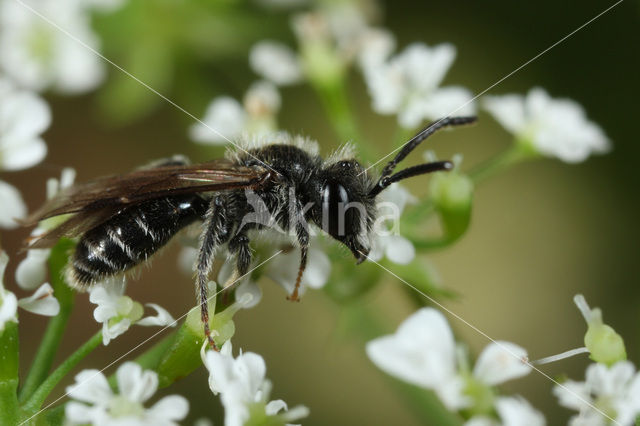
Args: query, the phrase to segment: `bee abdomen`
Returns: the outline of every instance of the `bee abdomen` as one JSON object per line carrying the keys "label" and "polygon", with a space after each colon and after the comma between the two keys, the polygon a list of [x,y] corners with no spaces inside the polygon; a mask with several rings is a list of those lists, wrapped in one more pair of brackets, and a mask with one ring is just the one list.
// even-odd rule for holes
{"label": "bee abdomen", "polygon": [[78,244],[70,264],[70,279],[75,286],[84,287],[130,269],[146,260],[169,241],[180,229],[202,218],[206,212],[208,202],[196,195],[178,195],[148,201],[122,210],[110,219],[85,233]]}

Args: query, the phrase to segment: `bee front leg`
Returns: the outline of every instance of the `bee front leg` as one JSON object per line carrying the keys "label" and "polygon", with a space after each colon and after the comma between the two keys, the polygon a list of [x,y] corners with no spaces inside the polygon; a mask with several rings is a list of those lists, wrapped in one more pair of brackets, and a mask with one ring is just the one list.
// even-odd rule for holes
{"label": "bee front leg", "polygon": [[209,326],[208,293],[208,278],[212,267],[216,249],[230,238],[234,222],[233,213],[229,207],[229,200],[220,195],[213,198],[210,203],[209,208],[206,214],[202,233],[200,239],[200,245],[196,267],[196,276],[197,293],[201,310],[201,317],[204,327],[204,332],[209,344],[214,350],[218,350],[213,340]]}

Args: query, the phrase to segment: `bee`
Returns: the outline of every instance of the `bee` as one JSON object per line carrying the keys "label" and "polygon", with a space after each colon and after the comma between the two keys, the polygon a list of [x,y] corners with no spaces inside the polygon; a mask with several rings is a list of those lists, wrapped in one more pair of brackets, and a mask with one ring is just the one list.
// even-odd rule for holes
{"label": "bee", "polygon": [[272,215],[279,227],[290,232],[300,252],[300,261],[294,290],[288,298],[295,301],[306,264],[310,237],[309,224],[314,224],[350,250],[358,264],[366,259],[370,249],[369,235],[376,217],[375,198],[392,183],[411,177],[453,168],[450,161],[425,163],[394,172],[397,165],[424,140],[439,129],[472,123],[476,117],[447,117],[432,123],[405,144],[375,179],[346,149],[324,161],[319,155],[317,147],[302,138],[291,138],[246,149],[228,151],[225,158],[198,164],[189,164],[184,158],[175,157],[123,175],[105,177],[67,188],[31,215],[26,222],[32,224],[58,215],[73,214],[70,218],[55,228],[31,241],[29,248],[52,247],[60,237],[80,238],[65,270],[67,281],[72,287],[83,290],[105,279],[125,272],[147,260],[183,228],[195,222],[202,222],[198,253],[195,268],[195,278],[205,336],[215,349],[209,328],[208,305],[208,281],[216,251],[226,244],[227,252],[235,262],[235,277],[247,274],[251,262],[250,231],[258,231],[268,226],[264,222],[242,220],[255,212],[247,194],[255,194]]}

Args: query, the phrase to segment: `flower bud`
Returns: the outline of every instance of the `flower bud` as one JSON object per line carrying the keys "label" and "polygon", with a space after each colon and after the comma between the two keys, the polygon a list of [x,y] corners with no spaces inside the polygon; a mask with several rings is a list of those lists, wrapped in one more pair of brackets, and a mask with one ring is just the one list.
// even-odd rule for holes
{"label": "flower bud", "polygon": [[611,327],[603,323],[601,310],[598,308],[590,309],[583,295],[575,295],[574,301],[586,320],[588,328],[584,338],[585,345],[590,352],[590,358],[597,362],[610,366],[627,358],[624,342],[621,336]]}
{"label": "flower bud", "polygon": [[458,238],[465,232],[468,227],[470,220],[474,186],[470,178],[455,169],[449,172],[445,172],[435,173],[432,177],[430,188],[431,194],[437,210],[441,218],[446,237],[450,240],[454,240]]}

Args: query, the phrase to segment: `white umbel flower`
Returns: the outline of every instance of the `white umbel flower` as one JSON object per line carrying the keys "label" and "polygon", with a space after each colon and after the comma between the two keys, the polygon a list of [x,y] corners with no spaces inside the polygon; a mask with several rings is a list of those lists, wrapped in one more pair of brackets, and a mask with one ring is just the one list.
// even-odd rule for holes
{"label": "white umbel flower", "polygon": [[51,88],[61,93],[79,93],[89,91],[102,82],[105,74],[104,63],[98,56],[32,11],[30,7],[87,45],[95,49],[99,47],[99,40],[90,26],[90,17],[86,8],[76,0],[42,0],[37,2],[26,0],[26,6],[17,1],[3,1],[0,5],[0,68],[8,75],[22,86],[39,91]]}
{"label": "white umbel flower", "polygon": [[610,142],[600,127],[588,120],[583,108],[577,103],[568,99],[552,99],[543,88],[532,88],[526,96],[515,95],[493,96],[487,96],[484,100],[484,107],[504,128],[515,136],[518,142],[527,144],[543,155],[557,158],[568,163],[576,163],[584,161],[590,154],[607,152],[610,148]]}
{"label": "white umbel flower", "polygon": [[526,350],[510,342],[494,342],[487,346],[480,355],[471,375],[459,367],[453,334],[444,316],[437,310],[430,308],[424,308],[417,311],[401,324],[395,334],[381,337],[370,341],[366,348],[367,354],[374,364],[387,373],[412,384],[434,390],[448,409],[455,410],[471,407],[473,403],[472,397],[464,392],[467,381],[471,379],[488,387],[528,374],[531,368],[522,361],[526,359]]}
{"label": "white umbel flower", "polygon": [[151,398],[158,388],[158,375],[151,370],[144,370],[137,364],[133,362],[126,362],[119,367],[116,373],[118,385],[118,394],[112,391],[106,378],[103,373],[97,370],[84,370],[75,377],[76,383],[67,388],[67,393],[72,400],[65,405],[65,416],[68,423],[73,425],[90,424],[97,426],[114,426],[118,425],[137,426],[173,426],[186,417],[189,406],[187,399],[179,395],[173,395],[165,396],[148,409],[143,404]]}
{"label": "white umbel flower", "polygon": [[231,342],[227,340],[219,352],[213,351],[202,352],[203,363],[209,372],[209,387],[214,394],[220,394],[225,411],[225,426],[241,426],[250,420],[252,413],[263,416],[278,416],[281,421],[287,423],[308,416],[308,409],[303,406],[297,406],[289,410],[286,403],[281,400],[269,400],[271,385],[270,381],[266,379],[266,366],[264,360],[260,355],[250,352],[241,353],[238,357],[233,358]]}
{"label": "white umbel flower", "polygon": [[110,341],[127,331],[131,325],[136,324],[146,326],[175,326],[176,322],[167,310],[156,304],[149,304],[145,305],[156,311],[156,315],[143,318],[143,306],[124,294],[127,285],[123,279],[112,279],[91,287],[89,291],[91,302],[97,305],[94,311],[94,317],[96,321],[102,324],[103,344],[108,345]]}
{"label": "white umbel flower", "polygon": [[625,426],[635,424],[635,419],[640,413],[640,373],[635,372],[635,367],[629,361],[621,361],[610,367],[599,363],[590,364],[586,371],[586,380],[582,382],[568,380],[561,386],[554,387],[553,391],[562,406],[578,411],[577,415],[573,416],[570,421],[570,426],[605,426],[611,424],[612,418],[617,425]]}
{"label": "white umbel flower", "polygon": [[250,65],[254,72],[266,79],[280,86],[294,84],[298,82],[302,79],[302,69],[299,59],[294,51],[287,46],[279,42],[267,40],[263,40],[254,45],[250,51],[249,60]]}
{"label": "white umbel flower", "polygon": [[403,127],[409,129],[417,128],[425,119],[436,119],[453,114],[460,115],[471,115],[474,111],[471,92],[459,86],[439,87],[455,57],[456,51],[454,46],[446,43],[431,47],[421,43],[414,43],[386,62],[365,62],[363,70],[368,89],[373,101],[373,109],[380,114],[397,114],[399,123]]}

